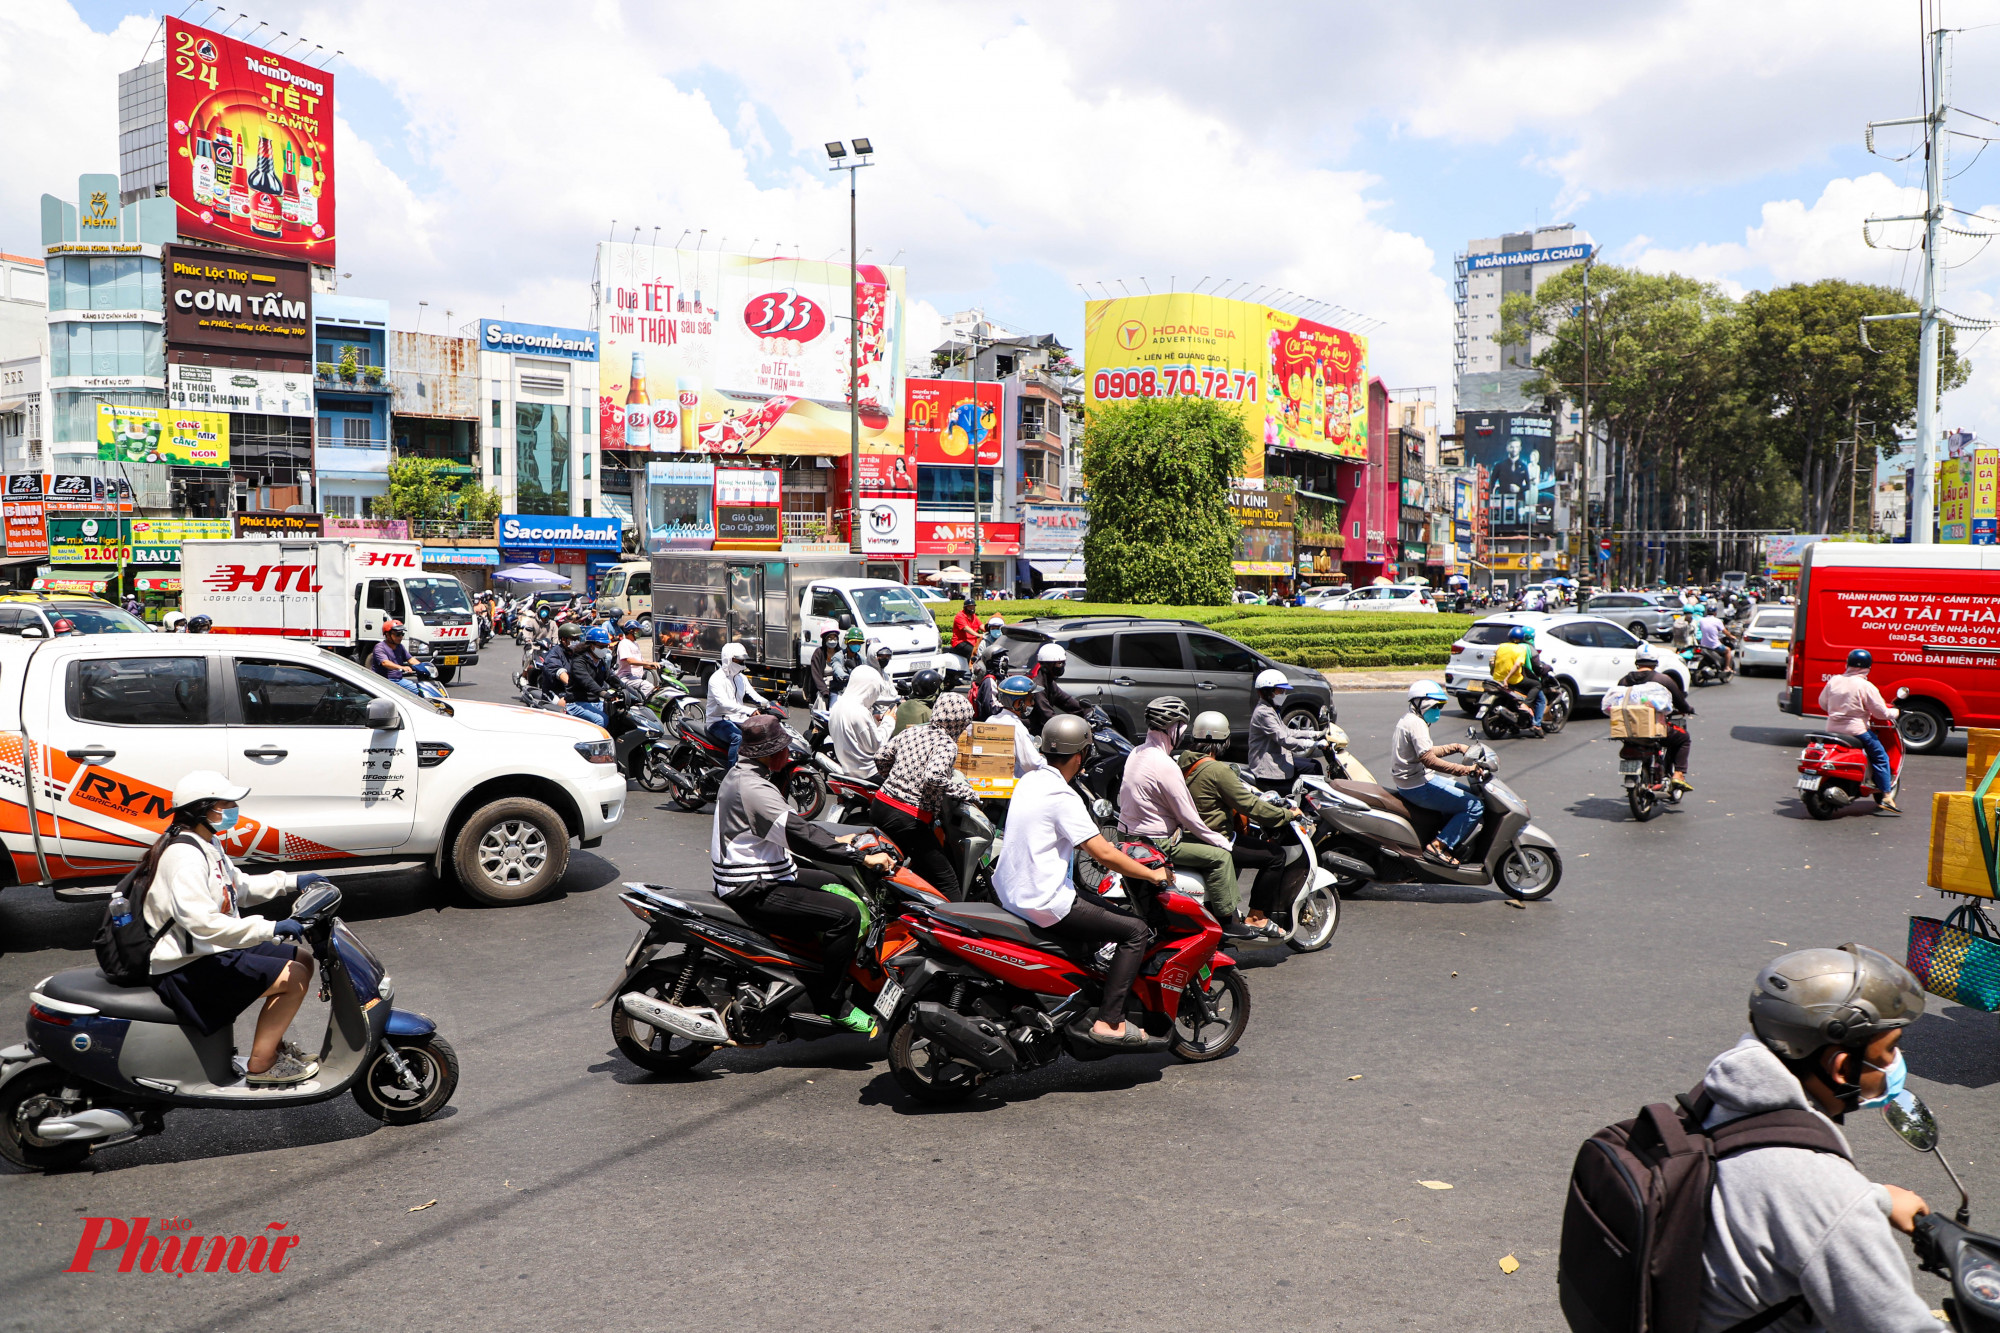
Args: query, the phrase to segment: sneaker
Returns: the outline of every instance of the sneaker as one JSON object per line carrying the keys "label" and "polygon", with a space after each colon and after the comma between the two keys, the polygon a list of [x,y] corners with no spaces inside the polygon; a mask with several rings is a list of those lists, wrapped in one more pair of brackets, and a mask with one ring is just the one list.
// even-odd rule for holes
{"label": "sneaker", "polygon": [[319,1067],[319,1061],[290,1039],[282,1039],[277,1050],[281,1056],[288,1056],[301,1065],[307,1067],[310,1072],[316,1073]]}
{"label": "sneaker", "polygon": [[288,1054],[280,1054],[276,1061],[265,1072],[246,1074],[247,1085],[260,1087],[293,1085],[305,1082],[317,1072],[317,1064],[303,1064]]}
{"label": "sneaker", "polygon": [[872,1037],[877,1033],[877,1023],[873,1015],[857,1007],[849,1005],[846,1009],[845,1013],[836,1020],[839,1025],[859,1034]]}

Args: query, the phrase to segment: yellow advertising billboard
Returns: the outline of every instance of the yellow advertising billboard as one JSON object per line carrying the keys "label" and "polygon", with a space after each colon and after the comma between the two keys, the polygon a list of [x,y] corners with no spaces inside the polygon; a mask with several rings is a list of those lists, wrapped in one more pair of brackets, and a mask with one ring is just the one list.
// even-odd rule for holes
{"label": "yellow advertising billboard", "polygon": [[169,408],[136,407],[99,403],[97,440],[99,460],[225,468],[229,466],[229,414]]}
{"label": "yellow advertising billboard", "polygon": [[1352,333],[1258,304],[1188,292],[1086,302],[1084,349],[1086,406],[1152,397],[1191,396],[1216,400],[1239,412],[1257,443],[1244,465],[1244,476],[1261,476],[1264,448],[1289,447],[1354,459],[1367,457],[1367,342]]}

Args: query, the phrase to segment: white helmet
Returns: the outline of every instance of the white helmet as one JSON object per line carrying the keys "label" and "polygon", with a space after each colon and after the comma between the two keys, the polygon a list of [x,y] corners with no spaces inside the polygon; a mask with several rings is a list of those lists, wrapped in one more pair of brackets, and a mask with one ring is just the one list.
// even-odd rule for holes
{"label": "white helmet", "polygon": [[1197,742],[1210,741],[1228,742],[1230,729],[1227,717],[1219,711],[1205,711],[1194,718],[1189,735],[1190,739]]}
{"label": "white helmet", "polygon": [[1005,622],[1002,616],[995,614],[987,619],[986,626],[989,628],[999,627],[1004,626]]}
{"label": "white helmet", "polygon": [[170,805],[177,810],[206,801],[237,802],[249,794],[251,788],[232,785],[225,776],[212,770],[197,770],[184,775],[177,783],[172,792]]}
{"label": "white helmet", "polygon": [[1283,672],[1276,669],[1266,669],[1258,674],[1254,682],[1254,689],[1259,692],[1271,689],[1289,690],[1294,687]]}
{"label": "white helmet", "polygon": [[162,619],[161,624],[163,630],[170,632],[178,630],[185,622],[187,618],[181,611],[176,610],[168,612]]}
{"label": "white helmet", "polygon": [[1435,702],[1441,705],[1449,701],[1450,695],[1441,684],[1430,680],[1418,680],[1410,685],[1406,693],[1407,700],[1413,704],[1421,702],[1427,703]]}
{"label": "white helmet", "polygon": [[1052,664],[1062,664],[1067,662],[1068,655],[1065,649],[1058,644],[1050,642],[1043,645],[1038,652],[1037,661],[1041,663]]}
{"label": "white helmet", "polygon": [[723,646],[720,653],[721,662],[740,661],[747,659],[747,650],[743,644],[731,641]]}

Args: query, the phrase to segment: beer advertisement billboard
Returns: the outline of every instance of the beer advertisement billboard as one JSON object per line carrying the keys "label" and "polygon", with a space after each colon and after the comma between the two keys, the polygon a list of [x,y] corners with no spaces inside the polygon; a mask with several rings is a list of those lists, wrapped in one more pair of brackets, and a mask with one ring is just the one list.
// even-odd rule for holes
{"label": "beer advertisement billboard", "polygon": [[602,447],[660,454],[729,454],[844,455],[849,448],[850,305],[859,303],[857,393],[861,452],[866,456],[904,454],[903,349],[904,269],[836,264],[785,257],[753,257],[603,241],[598,248],[599,415]]}
{"label": "beer advertisement billboard", "polygon": [[1087,302],[1084,345],[1086,407],[1143,398],[1193,396],[1220,402],[1241,416],[1253,437],[1241,475],[1260,478],[1265,447],[1292,447],[1356,460],[1367,458],[1367,340],[1350,333],[1258,304],[1196,294],[1176,293]]}
{"label": "beer advertisement billboard", "polygon": [[332,76],[329,71],[170,17],[166,21],[168,191],[175,204],[176,228],[182,237],[331,265],[336,255]]}

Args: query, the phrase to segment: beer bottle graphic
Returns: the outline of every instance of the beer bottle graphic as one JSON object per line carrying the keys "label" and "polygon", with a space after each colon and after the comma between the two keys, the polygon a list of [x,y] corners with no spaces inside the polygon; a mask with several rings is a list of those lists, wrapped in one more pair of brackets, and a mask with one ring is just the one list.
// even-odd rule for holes
{"label": "beer bottle graphic", "polygon": [[650,404],[646,386],[646,372],[643,352],[635,351],[632,355],[629,387],[624,410],[625,446],[630,449],[650,451],[652,447],[649,414]]}

